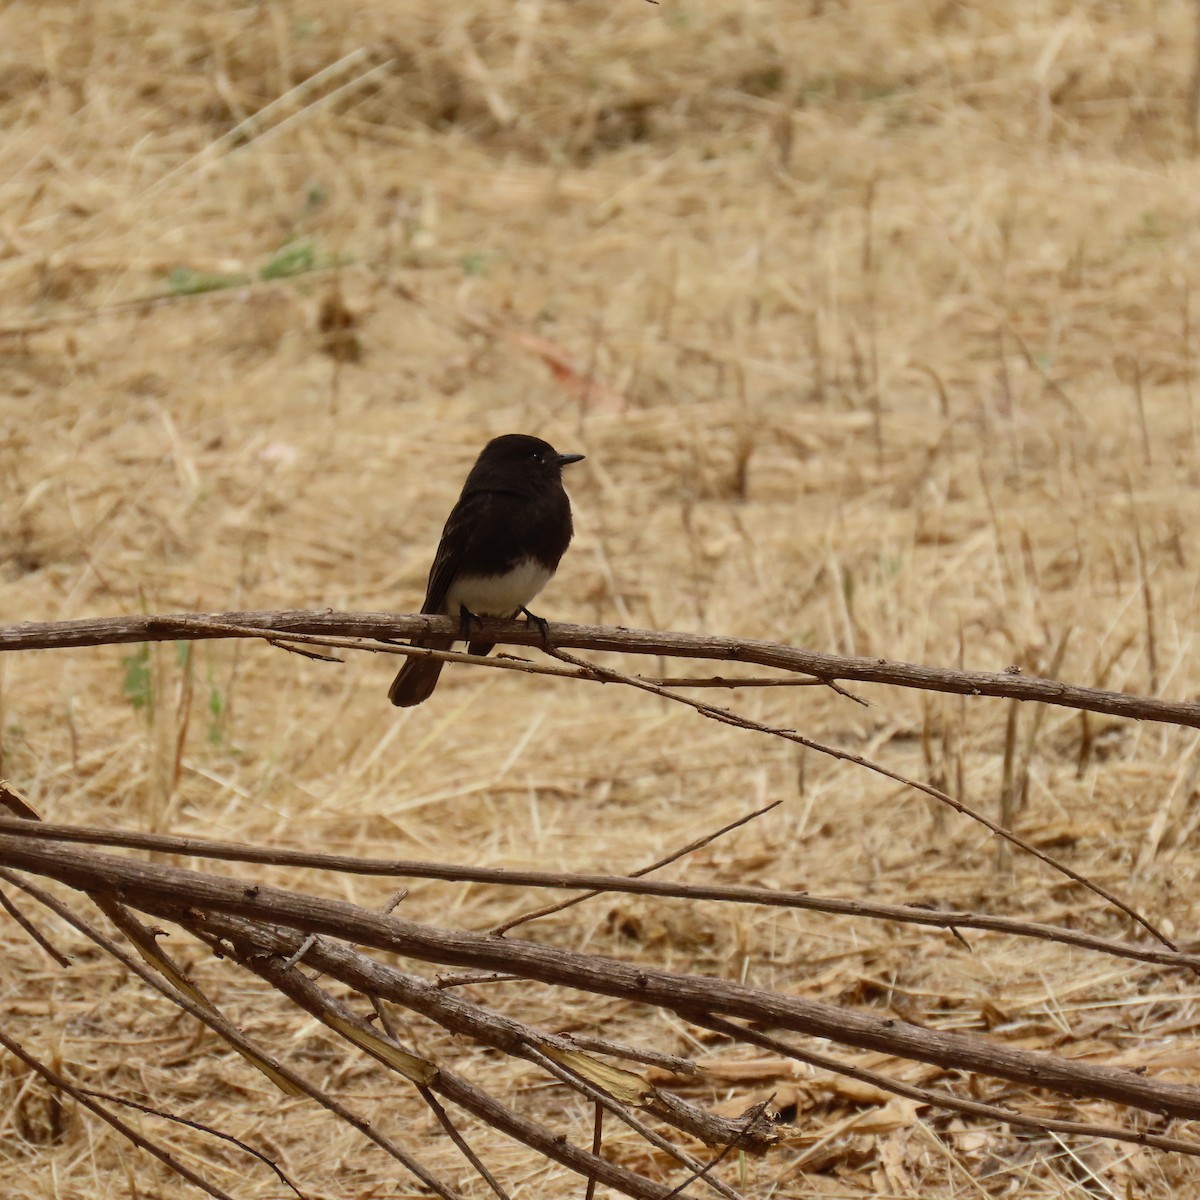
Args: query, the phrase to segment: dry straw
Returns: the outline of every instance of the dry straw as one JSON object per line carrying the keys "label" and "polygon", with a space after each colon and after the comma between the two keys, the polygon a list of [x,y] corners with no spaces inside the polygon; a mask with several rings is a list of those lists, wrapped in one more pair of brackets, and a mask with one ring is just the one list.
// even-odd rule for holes
{"label": "dry straw", "polygon": [[[463,1195],[586,1196],[592,1154],[659,1189],[812,1197],[1176,1197],[1200,1190],[1187,1119],[1144,1112],[1119,1087],[1195,1086],[1200,872],[1197,459],[1196,5],[1187,0],[1078,5],[1038,0],[761,0],[166,3],[13,1],[0,19],[0,622],[90,627],[93,644],[0,654],[0,772],[46,819],[9,821],[4,846],[49,875],[14,870],[0,935],[0,1193],[15,1200],[195,1195],[172,1165],[241,1200],[307,1196],[388,1196],[421,1188],[397,1155]],[[561,657],[448,668],[435,705],[399,715],[383,695],[403,635],[456,487],[488,436],[532,432],[588,459],[570,484],[578,537],[543,602]],[[785,1008],[785,1024],[528,977],[530,957],[625,968]],[[488,965],[448,965],[283,923],[296,904],[382,936],[436,929]],[[271,897],[278,913],[175,907],[210,874]],[[1059,1063],[1069,1095],[989,1073],[988,1049]],[[801,1012],[831,1032],[863,1018],[881,1049],[836,1045],[789,1027]],[[507,1137],[496,1119],[561,1134],[574,1151]],[[302,611],[267,645],[246,610]],[[111,856],[131,896],[105,900],[94,873]],[[169,1157],[134,1155],[98,1109]],[[146,613],[210,614],[206,627],[152,626]],[[420,1079],[433,1062],[474,1113]],[[639,1078],[643,1105],[621,1097],[614,1066]],[[135,642],[109,645],[114,613]],[[670,648],[718,658],[672,664]]]}

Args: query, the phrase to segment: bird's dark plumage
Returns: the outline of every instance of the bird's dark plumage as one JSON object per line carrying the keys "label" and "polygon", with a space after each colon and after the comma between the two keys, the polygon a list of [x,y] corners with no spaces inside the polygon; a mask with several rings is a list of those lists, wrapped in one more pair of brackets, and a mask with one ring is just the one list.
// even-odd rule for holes
{"label": "bird's dark plumage", "polygon": [[[529,435],[511,434],[492,439],[480,454],[445,525],[428,580],[422,612],[463,617],[476,616],[512,617],[523,611],[554,573],[574,534],[569,501],[562,483],[562,467],[584,456],[558,454],[548,443]],[[388,694],[392,704],[405,707],[421,704],[434,691],[443,663],[435,659],[410,657],[397,675]],[[427,648],[450,649],[453,638],[427,638],[413,643]],[[471,641],[468,648],[472,654],[488,654],[494,643]]]}

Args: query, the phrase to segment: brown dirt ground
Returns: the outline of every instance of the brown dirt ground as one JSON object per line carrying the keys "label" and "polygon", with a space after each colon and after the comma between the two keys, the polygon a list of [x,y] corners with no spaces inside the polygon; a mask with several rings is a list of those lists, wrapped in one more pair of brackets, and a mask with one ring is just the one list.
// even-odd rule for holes
{"label": "brown dirt ground", "polygon": [[[1200,178],[1187,116],[1195,8],[1178,0],[1082,4],[1053,0],[704,0],[209,3],[16,1],[0,17],[0,620],[53,619],[119,612],[294,607],[413,610],[439,529],[468,464],[488,435],[526,429],[589,457],[570,473],[578,540],[539,606],[547,617],[749,635],[837,651],[988,669],[1046,670],[1067,632],[1062,678],[1184,698],[1199,692],[1196,402],[1193,382]],[[672,876],[966,906],[1129,934],[1115,915],[1026,858],[1003,870],[984,831],[877,777],[619,689],[452,668],[428,707],[399,714],[384,699],[393,661],[360,654],[332,667],[261,646],[208,643],[184,664],[173,649],[27,653],[2,660],[2,773],[53,819],[470,863],[628,871],[772,798],[786,805],[673,869]],[[538,936],[603,953],[737,978],[1193,1081],[1199,1059],[1196,982],[1177,974],[982,934],[969,953],[946,935],[803,914],[604,897],[542,924]],[[1179,1197],[1200,1185],[1194,1161],[1122,1146],[1060,1141],[870,1102],[825,1078],[742,1053],[653,1014],[540,989],[492,988],[479,996],[527,1020],[699,1055],[712,1068],[693,1095],[737,1111],[770,1092],[789,1099],[808,1142],[726,1172],[750,1194],[796,1197]],[[0,917],[5,1028],[77,1079],[216,1124],[272,1153],[313,1196],[413,1195],[390,1161],[310,1106],[280,1099],[250,1068],[42,914],[33,914],[77,959],[62,972]],[[1200,767],[1194,731],[1093,719],[1086,762],[1078,713],[1022,711],[1018,745],[1035,733],[1021,833],[1127,897],[1188,942],[1196,925]],[[738,694],[739,709],[938,781],[997,811],[1008,706],[864,687],[868,710],[811,689]],[[189,1189],[70,1105],[57,1115],[41,1083],[0,1059],[0,1182],[9,1198],[183,1196]],[[473,1197],[485,1189],[396,1081],[177,936],[173,941],[234,1017],[399,1136]],[[584,1141],[590,1113],[530,1072],[414,1025],[414,1041]],[[533,893],[429,883],[413,886],[405,915],[478,929],[540,902]],[[279,1181],[220,1142],[132,1117],[239,1197],[277,1197]],[[580,1182],[474,1125],[470,1137],[517,1195],[581,1195]],[[379,903],[392,884],[260,871],[287,884]],[[982,1092],[1033,1111],[1066,1112],[1060,1103],[983,1083]],[[655,1171],[639,1144],[612,1133],[612,1153]],[[130,703],[143,667],[155,683],[149,714]],[[1104,1105],[1073,1106],[1085,1120],[1129,1120]]]}

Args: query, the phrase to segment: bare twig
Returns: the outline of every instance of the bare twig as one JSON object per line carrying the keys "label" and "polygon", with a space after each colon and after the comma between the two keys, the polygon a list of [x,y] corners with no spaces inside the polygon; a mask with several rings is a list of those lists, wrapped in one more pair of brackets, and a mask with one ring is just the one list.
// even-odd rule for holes
{"label": "bare twig", "polygon": [[[65,825],[16,822],[0,816],[0,833],[47,840],[118,846],[220,860],[303,867],[365,875],[421,878],[509,886],[575,889],[800,909],[951,930],[970,928],[1061,943],[1137,961],[1192,970],[1200,968],[1200,955],[1130,944],[1063,927],[974,912],[919,904],[886,904],[737,885],[692,884],[595,874],[522,870],[326,854],[189,837]],[[442,987],[515,978],[505,974],[472,975],[466,978],[443,979]]]}
{"label": "bare twig", "polygon": [[[726,1157],[739,1146],[739,1142],[733,1140],[707,1162],[694,1171],[692,1179],[686,1180],[671,1193],[672,1197],[680,1193],[684,1187],[695,1179],[704,1179]],[[743,1117],[747,1137],[752,1133],[756,1125],[764,1119],[775,1094],[773,1092],[769,1097],[751,1107]]]}
{"label": "bare twig", "polygon": [[[731,689],[739,688],[812,687],[826,686],[826,681],[814,678],[737,676],[693,676],[650,678],[639,676],[649,682],[666,687],[712,688]],[[844,693],[861,704],[866,703],[848,693]]]}
{"label": "bare twig", "polygon": [[[711,833],[694,840],[685,846],[647,866],[630,873],[630,878],[638,878],[651,873],[699,849],[704,848],[723,835],[780,806],[783,801],[776,801],[742,816]],[[491,932],[497,936],[501,936],[515,927],[545,916],[562,911],[601,894],[603,890],[595,889],[560,903],[520,915],[493,928]]]}
{"label": "bare twig", "polygon": [[71,966],[70,958],[58,951],[25,915],[4,891],[0,888],[0,904],[31,938],[60,967],[67,968]]}
{"label": "bare twig", "polygon": [[[593,1155],[599,1156],[602,1147],[603,1117],[604,1110],[602,1105],[597,1101],[594,1106],[594,1123],[592,1147]],[[593,1200],[597,1181],[595,1175],[588,1177],[584,1200]]]}
{"label": "bare twig", "polygon": [[77,1102],[113,1127],[132,1144],[152,1155],[172,1171],[217,1200],[234,1200],[229,1194],[197,1174],[167,1151],[113,1114],[89,1095],[86,1090],[77,1087],[60,1074],[25,1050],[23,1046],[0,1028],[0,1045],[40,1076],[49,1084],[74,1098]]}
{"label": "bare twig", "polygon": [[307,1200],[305,1194],[273,1160],[261,1151],[233,1135],[201,1122],[101,1090],[80,1086],[78,1090],[84,1094],[180,1125],[228,1142],[261,1162],[271,1170],[282,1183],[303,1200]]}
{"label": "bare twig", "polygon": [[[606,1111],[611,1112],[651,1144],[683,1165],[692,1173],[682,1186],[702,1176],[701,1164],[685,1151],[674,1145],[637,1118],[629,1109],[580,1073],[572,1070],[546,1052],[530,1047],[527,1055],[528,1059],[593,1101]],[[703,1182],[728,1200],[741,1200],[738,1193],[718,1179],[705,1178]],[[721,1140],[727,1146],[736,1138],[736,1130]],[[671,1122],[679,1126],[681,1122]]]}
{"label": "bare twig", "polygon": [[614,1057],[642,1063],[679,1075],[696,1076],[700,1069],[694,1060],[639,1047],[635,1047],[603,1038],[571,1032],[558,1035],[560,1039],[570,1043],[582,1050],[594,1051]]}
{"label": "bare twig", "polygon": [[498,983],[517,982],[523,981],[521,976],[502,972],[470,972],[458,975],[438,975],[436,982],[436,986],[441,989],[449,989],[470,986],[480,986]]}
{"label": "bare twig", "polygon": [[423,1085],[417,1085],[418,1092],[448,1136],[472,1166],[480,1175],[500,1200],[509,1200],[507,1192],[470,1146],[454,1124],[432,1090]]}
{"label": "bare twig", "polygon": [[1115,894],[961,801],[930,785],[905,776],[867,758],[800,735],[793,730],[775,727],[651,684],[595,664],[588,664],[563,650],[547,649],[547,653],[579,667],[590,666],[598,677],[626,684],[687,706],[706,716],[732,726],[781,738],[837,759],[855,764],[927,795],[984,826],[997,835],[1109,902],[1171,950],[1177,950],[1175,943],[1147,918]]}
{"label": "bare twig", "polygon": [[[1007,829],[1014,823],[1017,808],[1016,799],[1016,761],[1020,714],[1019,704],[1014,701],[1009,704],[1006,718],[999,807],[999,823]],[[1001,871],[1009,871],[1011,864],[1011,843],[1001,839],[996,845],[996,868]]]}
{"label": "bare twig", "polygon": [[[754,639],[552,623],[546,628],[550,644],[558,647],[739,662],[805,674],[822,681],[857,680],[956,694],[1034,701],[1132,718],[1200,727],[1200,704],[1102,690],[1008,672],[977,672],[822,653]],[[410,614],[290,611],[128,616],[0,626],[0,651],[76,647],[149,641],[304,635],[384,640],[438,635],[455,637],[460,631],[457,618]],[[481,640],[512,645],[541,646],[542,632],[522,621],[482,620],[478,632]]]}
{"label": "bare twig", "polygon": [[882,1073],[854,1066],[827,1055],[801,1048],[752,1028],[706,1014],[692,1013],[687,1018],[693,1023],[726,1035],[735,1041],[753,1044],[801,1062],[838,1074],[929,1106],[1019,1127],[1129,1142],[1200,1157],[1200,1143],[1139,1130],[1027,1115],[1002,1106],[962,1098],[942,1090],[925,1088],[900,1081]]}
{"label": "bare twig", "polygon": [[[454,1144],[500,1200],[511,1200],[505,1190],[458,1130],[433,1092],[425,1085],[417,1085],[417,1091]],[[389,1037],[408,1053],[413,1052],[404,1047],[384,1004],[377,996],[371,995],[369,999],[376,1015]],[[284,969],[290,969],[293,965],[293,955],[284,960]]]}

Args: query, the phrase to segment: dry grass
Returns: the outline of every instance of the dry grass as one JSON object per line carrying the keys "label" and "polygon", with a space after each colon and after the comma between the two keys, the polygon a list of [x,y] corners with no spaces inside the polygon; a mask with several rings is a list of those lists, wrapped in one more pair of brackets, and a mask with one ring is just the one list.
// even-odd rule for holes
{"label": "dry grass", "polygon": [[[1064,679],[1183,697],[1197,693],[1197,419],[1192,381],[1199,177],[1186,118],[1194,5],[1169,2],[928,4],[918,0],[511,3],[15,3],[0,12],[0,603],[5,621],[145,610],[417,606],[436,535],[471,457],[490,434],[527,429],[589,458],[570,478],[579,538],[540,608],[552,617],[762,636],[840,651],[987,668],[1047,669],[1066,630]],[[2,769],[50,818],[379,854],[625,872],[773,797],[789,803],[675,870],[680,876],[976,907],[1124,933],[1114,917],[1027,860],[1002,871],[981,832],[876,779],[624,691],[451,668],[433,704],[400,714],[385,702],[391,665],[362,655],[334,668],[263,647],[206,644],[184,666],[169,647],[150,654],[151,706],[130,705],[128,650],[24,654],[2,660]],[[969,954],[947,937],[794,913],[602,897],[537,927],[565,944],[886,1009],[914,1019],[1194,1079],[1198,991],[1186,977],[981,935]],[[744,1164],[745,1190],[787,1196],[1179,1196],[1200,1182],[1192,1162],[1124,1147],[1063,1145],[878,1104],[769,1060],[738,1068],[719,1042],[612,1001],[570,1012],[549,989],[519,998],[525,1019],[703,1056],[712,1068],[697,1095],[742,1108],[772,1091],[790,1097],[815,1147]],[[263,1146],[314,1195],[396,1195],[392,1165],[310,1107],[278,1098],[253,1071],[72,937],[73,969],[58,971],[2,918],[5,1027],[79,1080],[206,1120]],[[1053,710],[1038,729],[1017,828],[1190,939],[1197,915],[1198,740],[1192,731],[1092,721]],[[1003,777],[1006,705],[867,688],[869,710],[811,690],[738,696],[742,710],[941,781],[995,812]],[[9,1059],[0,1061],[0,1177],[7,1197],[184,1195],[183,1185],[72,1108],[55,1115],[45,1090]],[[484,1192],[416,1100],[219,963],[192,951],[199,976],[245,1026],[356,1103],[386,1098],[387,1121],[473,1196]],[[587,1141],[591,1115],[511,1064],[415,1027],[412,1040]],[[431,883],[413,887],[404,914],[481,929],[540,902],[537,895]],[[218,1143],[144,1119],[146,1127],[244,1197],[278,1196],[279,1182]],[[580,1194],[578,1185],[516,1146],[474,1130],[483,1157],[522,1195]],[[98,316],[117,303],[251,277],[278,265],[325,268]],[[382,904],[391,884],[292,875],[280,881]],[[339,362],[323,330],[342,303],[356,351]],[[578,372],[546,369],[555,347]],[[1018,759],[1034,714],[1019,713]]]}

